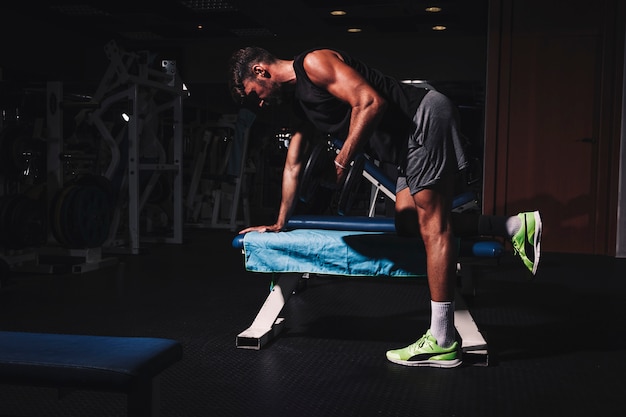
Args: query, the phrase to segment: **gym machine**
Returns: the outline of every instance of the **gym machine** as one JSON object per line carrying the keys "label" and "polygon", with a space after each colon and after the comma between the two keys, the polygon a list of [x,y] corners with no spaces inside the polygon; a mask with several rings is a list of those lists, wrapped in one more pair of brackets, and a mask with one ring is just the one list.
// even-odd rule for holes
{"label": "gym machine", "polygon": [[[183,140],[183,100],[188,94],[180,76],[177,72],[175,61],[163,60],[155,64],[149,52],[127,52],[120,49],[112,40],[104,48],[110,63],[93,98],[99,104],[97,108],[82,110],[76,118],[96,131],[106,146],[111,158],[102,175],[114,185],[115,208],[108,237],[102,245],[111,252],[139,253],[142,242],[182,244],[183,234],[183,167],[182,162]],[[150,216],[146,215],[146,234],[141,231],[141,216],[156,205],[154,201],[167,203],[160,214],[167,218],[163,233],[147,233],[153,231]]]}
{"label": "gym machine", "polygon": [[[11,124],[5,123],[4,111],[1,128],[2,168],[0,175],[5,188],[0,194],[0,236],[0,261],[2,270],[47,273],[66,272],[69,264],[72,272],[84,272],[117,263],[115,258],[104,258],[103,253],[139,253],[141,243],[182,243],[183,218],[182,165],[182,101],[188,94],[176,70],[176,61],[158,60],[149,52],[130,53],[120,50],[113,41],[103,48],[110,63],[93,96],[65,92],[63,82],[50,81],[42,86],[31,87],[19,93],[35,97],[37,101],[36,119],[29,114],[27,131],[23,133],[24,117],[18,118],[17,110],[6,108],[16,115],[5,119],[17,122]],[[153,227],[150,209],[158,213],[162,227]],[[38,201],[24,192],[36,189]],[[70,117],[75,121],[75,131],[68,127]],[[36,175],[35,188],[32,183]]]}
{"label": "gym machine", "polygon": [[248,153],[250,129],[256,117],[255,113],[242,107],[236,115],[224,115],[216,121],[205,123],[200,130],[201,138],[195,138],[195,143],[189,145],[195,151],[192,166],[192,174],[185,200],[185,225],[189,227],[208,228],[225,228],[235,232],[237,227],[250,225],[250,213],[248,193],[248,177],[252,172],[248,164]]}

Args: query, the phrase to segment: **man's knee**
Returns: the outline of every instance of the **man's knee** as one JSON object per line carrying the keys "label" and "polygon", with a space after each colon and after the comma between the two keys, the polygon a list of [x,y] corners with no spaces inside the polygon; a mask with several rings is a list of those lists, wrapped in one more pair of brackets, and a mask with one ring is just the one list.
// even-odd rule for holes
{"label": "man's knee", "polygon": [[406,237],[416,237],[420,236],[420,230],[417,213],[415,210],[406,209],[395,212],[395,226],[396,232],[399,236]]}
{"label": "man's knee", "polygon": [[408,187],[402,189],[396,193],[395,210],[395,226],[396,232],[399,236],[408,237],[416,237],[420,235],[420,230],[417,207],[416,206],[412,195],[411,195]]}

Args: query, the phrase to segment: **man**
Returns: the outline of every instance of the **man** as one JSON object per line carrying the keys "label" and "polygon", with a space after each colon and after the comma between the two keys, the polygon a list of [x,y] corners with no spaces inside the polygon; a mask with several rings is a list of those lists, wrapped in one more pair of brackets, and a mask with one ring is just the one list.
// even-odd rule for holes
{"label": "man", "polygon": [[[424,336],[406,348],[387,351],[387,358],[394,363],[411,366],[456,367],[462,363],[454,325],[454,304],[457,251],[455,237],[468,234],[505,236],[511,239],[515,250],[530,271],[536,273],[540,255],[541,219],[538,212],[521,213],[516,216],[453,216],[451,207],[457,176],[467,165],[457,111],[450,101],[440,93],[404,84],[370,67],[341,51],[329,49],[314,49],[303,52],[292,60],[280,59],[262,48],[248,47],[235,51],[230,60],[230,78],[232,95],[238,101],[255,100],[260,107],[291,99],[296,110],[319,131],[341,138],[344,144],[334,161],[336,170],[337,184],[341,183],[354,156],[362,151],[381,161],[395,164],[399,168],[396,195],[396,229],[403,235],[421,235],[425,245],[428,281],[431,297],[431,326]],[[306,129],[298,129],[292,134],[283,171],[282,198],[276,222],[272,225],[251,227],[241,231],[275,232],[283,230],[297,202],[299,177],[303,169],[306,144]]]}

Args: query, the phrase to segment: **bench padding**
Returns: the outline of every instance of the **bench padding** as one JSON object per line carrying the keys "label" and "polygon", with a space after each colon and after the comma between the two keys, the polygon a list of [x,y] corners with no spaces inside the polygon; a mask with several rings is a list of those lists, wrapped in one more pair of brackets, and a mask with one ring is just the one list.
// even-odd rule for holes
{"label": "bench padding", "polygon": [[13,332],[1,331],[0,336],[0,381],[4,383],[101,390],[127,392],[139,384],[148,383],[163,370],[182,358],[182,345],[174,340],[157,338],[123,337]]}

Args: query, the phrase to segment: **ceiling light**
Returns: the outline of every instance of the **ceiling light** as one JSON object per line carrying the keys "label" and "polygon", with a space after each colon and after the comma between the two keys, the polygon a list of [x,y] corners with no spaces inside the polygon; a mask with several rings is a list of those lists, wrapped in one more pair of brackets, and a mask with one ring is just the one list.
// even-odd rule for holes
{"label": "ceiling light", "polygon": [[334,10],[329,13],[333,16],[343,16],[347,14],[347,12],[343,10]]}
{"label": "ceiling light", "polygon": [[347,31],[350,33],[358,33],[362,31],[362,29],[358,28],[349,28]]}
{"label": "ceiling light", "polygon": [[195,11],[234,11],[238,9],[229,1],[227,0],[180,0],[180,3],[189,8]]}
{"label": "ceiling light", "polygon": [[432,27],[432,30],[437,31],[443,31],[447,29],[447,27],[443,25],[436,25]]}
{"label": "ceiling light", "polygon": [[442,8],[437,6],[426,7],[425,11],[431,13],[437,13],[442,11]]}

